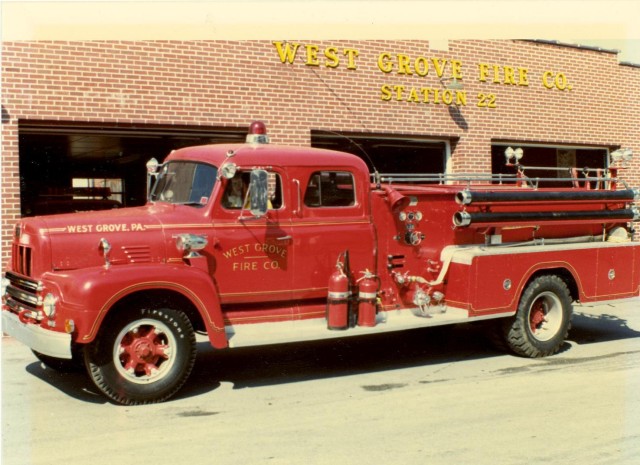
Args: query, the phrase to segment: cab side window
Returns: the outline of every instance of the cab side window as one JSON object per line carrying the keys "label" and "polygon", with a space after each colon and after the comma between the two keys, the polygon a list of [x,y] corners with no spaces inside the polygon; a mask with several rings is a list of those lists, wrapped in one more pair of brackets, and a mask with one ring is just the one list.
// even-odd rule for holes
{"label": "cab side window", "polygon": [[307,207],[336,207],[351,206],[355,205],[355,185],[352,173],[340,171],[320,171],[312,174],[305,191],[304,202]]}
{"label": "cab side window", "polygon": [[[234,177],[228,180],[222,199],[222,206],[227,209],[242,209],[244,203],[244,208],[248,208],[250,201],[247,196],[248,187],[249,187],[250,171],[239,172],[238,171]],[[276,173],[270,172],[268,175],[268,181],[269,209],[279,209],[283,206],[282,193],[282,185],[280,176]]]}

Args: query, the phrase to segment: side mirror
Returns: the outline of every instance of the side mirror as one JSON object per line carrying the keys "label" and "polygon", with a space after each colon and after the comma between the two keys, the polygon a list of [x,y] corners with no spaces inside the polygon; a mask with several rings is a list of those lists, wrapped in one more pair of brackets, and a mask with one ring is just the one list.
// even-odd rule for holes
{"label": "side mirror", "polygon": [[252,215],[259,218],[265,216],[268,210],[268,173],[264,170],[257,169],[252,171],[250,177],[249,191],[250,205],[250,211]]}

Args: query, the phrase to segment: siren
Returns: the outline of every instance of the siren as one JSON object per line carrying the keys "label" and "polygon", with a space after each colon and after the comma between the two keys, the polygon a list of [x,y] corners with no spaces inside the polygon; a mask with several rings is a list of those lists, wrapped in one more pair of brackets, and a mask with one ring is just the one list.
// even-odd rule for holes
{"label": "siren", "polygon": [[386,189],[387,194],[387,198],[392,210],[401,210],[410,205],[411,199],[405,196],[396,190],[388,187]]}

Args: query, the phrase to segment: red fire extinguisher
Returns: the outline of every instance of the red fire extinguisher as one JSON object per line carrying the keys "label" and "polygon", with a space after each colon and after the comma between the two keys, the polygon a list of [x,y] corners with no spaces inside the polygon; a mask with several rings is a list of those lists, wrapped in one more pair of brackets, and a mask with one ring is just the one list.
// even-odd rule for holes
{"label": "red fire extinguisher", "polygon": [[339,258],[336,267],[336,271],[330,275],[328,286],[327,312],[327,328],[333,330],[343,330],[348,328],[349,324],[348,320],[350,299],[350,285],[349,278],[344,271],[344,265]]}
{"label": "red fire extinguisher", "polygon": [[358,281],[358,325],[361,326],[373,327],[376,323],[378,283],[378,278],[368,270],[365,270],[362,277]]}

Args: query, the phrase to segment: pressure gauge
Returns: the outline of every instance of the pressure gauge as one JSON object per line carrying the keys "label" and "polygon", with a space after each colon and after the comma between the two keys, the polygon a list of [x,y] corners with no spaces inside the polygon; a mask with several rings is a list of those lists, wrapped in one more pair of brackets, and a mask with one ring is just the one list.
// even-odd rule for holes
{"label": "pressure gauge", "polygon": [[417,221],[421,221],[423,217],[423,216],[422,212],[418,211],[415,214],[415,218]]}
{"label": "pressure gauge", "polygon": [[400,211],[399,216],[400,221],[404,222],[406,220],[407,216],[405,212],[401,212]]}

